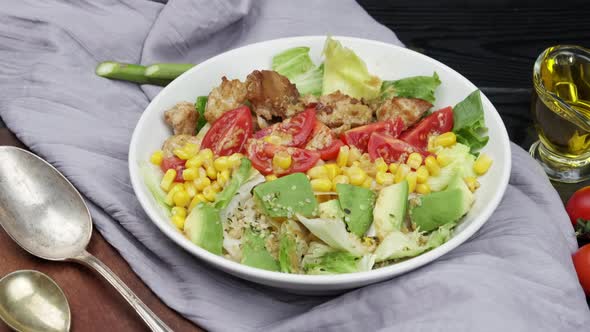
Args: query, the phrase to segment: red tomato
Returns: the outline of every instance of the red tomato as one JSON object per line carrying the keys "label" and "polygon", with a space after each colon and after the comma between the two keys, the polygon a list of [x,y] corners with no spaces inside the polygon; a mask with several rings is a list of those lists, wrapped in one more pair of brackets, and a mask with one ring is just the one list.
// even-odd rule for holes
{"label": "red tomato", "polygon": [[226,112],[214,122],[209,130],[203,139],[201,149],[210,148],[216,156],[225,156],[244,151],[246,140],[252,136],[253,129],[252,124],[252,117],[250,109],[246,106],[242,106],[233,110]]}
{"label": "red tomato", "polygon": [[404,141],[408,142],[412,145],[421,149],[427,149],[428,141],[429,136],[436,134],[436,135],[451,131],[453,127],[453,112],[450,106],[432,113],[410,128],[402,133],[399,138]]}
{"label": "red tomato", "polygon": [[590,220],[590,185],[577,191],[571,196],[566,205],[566,210],[575,229],[577,226],[577,220],[582,219],[585,221]]}
{"label": "red tomato", "polygon": [[310,135],[310,137],[305,146],[305,149],[319,151],[321,160],[331,160],[336,158],[339,152],[340,147],[344,145],[344,143],[334,135],[330,128],[325,125],[320,121],[316,121],[315,127]]}
{"label": "red tomato", "polygon": [[161,170],[165,173],[168,169],[175,169],[176,171],[176,177],[174,181],[177,182],[183,182],[183,179],[182,172],[185,168],[185,165],[186,161],[174,156],[171,157],[165,158],[163,159],[161,164],[160,165]]}
{"label": "red tomato", "polygon": [[577,252],[572,255],[572,258],[577,275],[580,283],[586,295],[590,296],[590,243],[580,248]]}
{"label": "red tomato", "polygon": [[410,144],[399,139],[393,138],[380,133],[373,133],[369,139],[368,150],[370,156],[372,160],[382,157],[386,163],[401,162],[405,162],[409,154],[413,152],[417,152],[424,154],[422,150],[413,146]]}
{"label": "red tomato", "polygon": [[281,145],[300,147],[307,141],[314,127],[316,120],[314,108],[307,108],[305,111],[285,120],[282,122],[258,131],[254,136],[256,138],[261,138],[272,134],[281,137],[282,141]]}
{"label": "red tomato", "polygon": [[378,122],[363,126],[354,128],[343,133],[341,137],[345,144],[359,148],[362,152],[366,152],[369,139],[372,133],[381,133],[394,138],[398,137],[404,128],[404,124],[402,118],[396,118],[398,119]]}
{"label": "red tomato", "polygon": [[[319,152],[293,147],[286,147],[272,144],[258,140],[253,139],[249,141],[247,148],[248,158],[251,160],[253,167],[265,175],[271,174],[282,175],[286,175],[297,172],[304,172],[308,170],[316,164],[320,157]],[[280,151],[286,151],[292,158],[292,163],[290,168],[286,170],[279,168],[274,169],[272,163],[273,156]]]}

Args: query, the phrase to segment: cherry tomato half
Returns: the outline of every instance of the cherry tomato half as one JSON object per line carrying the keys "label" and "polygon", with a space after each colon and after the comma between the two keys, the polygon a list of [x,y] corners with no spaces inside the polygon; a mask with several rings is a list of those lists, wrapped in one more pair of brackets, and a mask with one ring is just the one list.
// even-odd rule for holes
{"label": "cherry tomato half", "polygon": [[[308,170],[316,164],[320,157],[319,152],[293,147],[286,147],[269,143],[259,140],[251,139],[248,143],[247,148],[248,158],[251,160],[253,167],[265,175],[274,174],[281,176],[297,172],[304,172]],[[292,162],[290,168],[286,169],[277,168],[273,168],[272,160],[274,155],[280,151],[286,151],[292,158]]]}
{"label": "cherry tomato half", "polygon": [[451,131],[453,127],[453,112],[450,106],[432,113],[404,132],[398,138],[414,146],[424,150],[427,148],[429,136],[437,134],[436,135]]}
{"label": "cherry tomato half", "polygon": [[581,247],[577,252],[572,255],[572,258],[579,281],[586,295],[590,296],[590,243]]}
{"label": "cherry tomato half", "polygon": [[317,120],[315,126],[305,146],[305,149],[319,151],[321,160],[329,160],[336,159],[340,149],[344,144],[341,140],[336,137],[329,127]]}
{"label": "cherry tomato half", "polygon": [[263,129],[255,133],[254,137],[258,139],[272,134],[281,138],[281,145],[288,146],[301,147],[308,139],[316,123],[315,108],[307,108],[305,111],[285,120],[282,122]]}
{"label": "cherry tomato half", "polygon": [[174,181],[177,182],[183,182],[183,178],[182,173],[185,168],[185,165],[186,161],[174,156],[171,157],[165,158],[163,159],[161,164],[160,165],[161,170],[165,173],[168,169],[175,169],[176,171],[176,177]]}
{"label": "cherry tomato half", "polygon": [[201,149],[210,148],[216,156],[226,156],[244,151],[246,140],[252,136],[253,128],[251,110],[246,106],[242,106],[233,110],[226,112],[214,122],[209,130],[203,139]]}
{"label": "cherry tomato half", "polygon": [[369,139],[368,150],[370,156],[372,160],[382,157],[386,163],[401,162],[401,163],[405,162],[410,153],[415,152],[424,153],[421,149],[417,148],[406,142],[399,139],[393,138],[380,133],[373,133]]}
{"label": "cherry tomato half", "polygon": [[367,152],[367,148],[370,137],[372,133],[381,133],[393,138],[397,138],[404,128],[404,121],[400,118],[393,120],[387,120],[351,129],[342,134],[341,138],[345,144],[356,147],[363,152]]}

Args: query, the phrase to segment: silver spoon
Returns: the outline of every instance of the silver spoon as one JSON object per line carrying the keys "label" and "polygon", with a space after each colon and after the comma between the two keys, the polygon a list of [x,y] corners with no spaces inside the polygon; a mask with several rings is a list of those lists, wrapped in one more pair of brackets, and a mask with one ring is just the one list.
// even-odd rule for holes
{"label": "silver spoon", "polygon": [[29,253],[41,258],[54,261],[71,261],[80,263],[94,270],[113,286],[136,311],[149,328],[153,331],[173,331],[164,323],[103,263],[85,250],[90,240],[92,231],[92,221],[88,209],[79,193],[61,173],[41,158],[23,149],[3,145],[0,149],[0,223],[10,237]]}
{"label": "silver spoon", "polygon": [[64,294],[58,285],[48,276],[38,271],[30,270],[19,270],[4,276],[0,281],[0,317],[5,323],[16,331],[25,332],[68,332],[70,328],[71,317],[69,305]]}

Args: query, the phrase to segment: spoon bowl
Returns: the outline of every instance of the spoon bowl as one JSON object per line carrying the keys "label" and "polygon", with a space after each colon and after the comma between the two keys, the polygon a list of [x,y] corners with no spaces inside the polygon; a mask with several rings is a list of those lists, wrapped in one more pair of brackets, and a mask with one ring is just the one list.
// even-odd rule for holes
{"label": "spoon bowl", "polygon": [[85,250],[90,240],[92,232],[92,218],[82,197],[70,182],[55,168],[39,157],[23,149],[3,145],[0,150],[0,224],[11,238],[28,252],[38,257],[55,261],[73,261],[84,265],[92,269],[110,283],[137,312],[147,326],[153,331],[171,331],[169,327],[158,318],[106,265]]}
{"label": "spoon bowl", "polygon": [[63,260],[80,255],[85,249],[90,240],[92,229],[92,223],[90,214],[79,193],[57,170],[35,155],[24,150],[11,147],[0,147],[1,162],[0,166],[0,218],[2,226],[6,231],[23,249],[36,256],[50,260]]}
{"label": "spoon bowl", "polygon": [[5,323],[16,331],[27,332],[66,332],[70,330],[71,316],[69,304],[61,288],[49,277],[41,272],[30,270],[19,270],[11,273],[0,279],[0,317]]}

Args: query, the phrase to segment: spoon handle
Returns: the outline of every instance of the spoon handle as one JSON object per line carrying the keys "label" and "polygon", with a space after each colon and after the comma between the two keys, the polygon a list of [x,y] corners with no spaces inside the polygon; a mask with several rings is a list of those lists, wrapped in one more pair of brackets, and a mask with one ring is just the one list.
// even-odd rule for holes
{"label": "spoon handle", "polygon": [[162,321],[142,302],[132,290],[128,288],[124,282],[102,262],[90,253],[84,251],[83,253],[71,259],[92,269],[100,275],[114,287],[122,296],[136,311],[148,327],[155,332],[161,332],[174,331]]}

